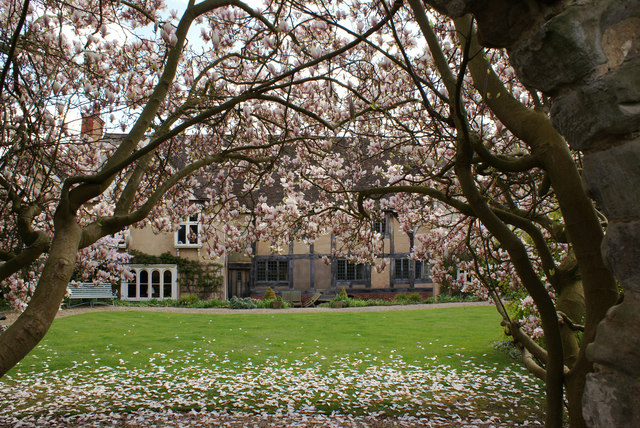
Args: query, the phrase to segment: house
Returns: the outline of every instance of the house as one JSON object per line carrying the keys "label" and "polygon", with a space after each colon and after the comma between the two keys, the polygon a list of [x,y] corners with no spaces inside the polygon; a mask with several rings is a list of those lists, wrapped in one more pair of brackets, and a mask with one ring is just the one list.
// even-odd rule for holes
{"label": "house", "polygon": [[[331,257],[336,245],[336,237],[322,236],[309,245],[299,242],[290,242],[288,249],[282,253],[273,253],[269,245],[263,242],[252,243],[253,253],[250,257],[236,252],[217,259],[211,259],[202,249],[203,244],[199,239],[200,226],[196,215],[186,219],[175,233],[155,233],[148,227],[130,230],[127,239],[127,249],[155,255],[166,253],[207,265],[222,264],[222,288],[204,297],[214,297],[225,299],[232,297],[262,296],[270,286],[277,293],[288,290],[299,290],[303,296],[321,292],[325,294],[334,294],[344,287],[349,295],[365,298],[391,298],[397,292],[417,292],[426,297],[437,294],[438,286],[431,281],[428,261],[412,260],[410,256],[413,245],[413,235],[403,232],[393,213],[388,213],[382,221],[374,222],[373,227],[384,236],[384,258],[390,261],[380,273],[367,264],[357,264],[345,259]],[[131,265],[132,270],[136,275],[135,282],[123,284],[121,294],[122,299],[140,300],[150,298],[176,298],[188,291],[176,288],[177,270],[173,265]],[[154,291],[144,291],[145,285],[150,285]]]}
{"label": "house", "polygon": [[[410,259],[414,243],[414,235],[403,231],[393,212],[387,212],[382,219],[372,222],[371,227],[385,238],[382,258],[390,261],[380,273],[367,264],[357,264],[345,259],[332,257],[338,243],[335,236],[321,236],[311,244],[290,241],[288,248],[280,253],[273,253],[270,246],[263,242],[253,242],[251,256],[235,253],[218,258],[211,258],[203,248],[200,217],[197,212],[184,219],[175,232],[154,233],[150,226],[139,229],[130,229],[122,243],[123,249],[153,256],[165,255],[195,262],[205,271],[211,271],[220,265],[221,286],[216,289],[203,290],[187,286],[176,263],[160,263],[132,264],[130,267],[135,279],[131,281],[123,280],[120,290],[120,298],[127,300],[138,300],[171,298],[176,299],[185,294],[196,292],[204,298],[216,297],[224,300],[231,297],[262,296],[270,286],[277,293],[289,290],[299,290],[303,296],[321,292],[333,295],[344,287],[349,295],[366,298],[392,298],[397,292],[416,292],[426,297],[438,294],[438,286],[431,281],[429,262]],[[97,122],[82,127],[95,131],[101,124]]]}

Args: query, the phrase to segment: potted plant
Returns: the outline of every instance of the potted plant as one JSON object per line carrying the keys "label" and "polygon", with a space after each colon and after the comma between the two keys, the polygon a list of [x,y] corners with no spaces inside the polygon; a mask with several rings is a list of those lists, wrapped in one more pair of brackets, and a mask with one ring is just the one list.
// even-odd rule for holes
{"label": "potted plant", "polygon": [[274,299],[274,300],[271,301],[271,307],[274,309],[281,309],[283,305],[283,301],[281,296],[279,296]]}
{"label": "potted plant", "polygon": [[345,306],[348,298],[348,296],[345,288],[343,287],[339,293],[331,300],[331,307],[336,308],[341,308]]}

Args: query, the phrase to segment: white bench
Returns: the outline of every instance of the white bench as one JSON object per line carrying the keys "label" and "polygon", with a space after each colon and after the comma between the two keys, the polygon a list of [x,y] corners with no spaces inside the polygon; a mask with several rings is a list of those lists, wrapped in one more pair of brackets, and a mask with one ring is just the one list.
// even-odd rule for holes
{"label": "white bench", "polygon": [[[111,284],[103,284],[95,285],[92,283],[80,283],[76,285],[69,284],[68,289],[70,293],[69,297],[67,297],[67,308],[68,308],[85,304],[90,304],[92,308],[96,304],[111,304],[115,306],[117,295],[113,292]],[[87,299],[90,301],[71,305],[71,300],[78,300],[80,299]],[[107,299],[111,301],[109,303],[98,301],[98,299]]]}

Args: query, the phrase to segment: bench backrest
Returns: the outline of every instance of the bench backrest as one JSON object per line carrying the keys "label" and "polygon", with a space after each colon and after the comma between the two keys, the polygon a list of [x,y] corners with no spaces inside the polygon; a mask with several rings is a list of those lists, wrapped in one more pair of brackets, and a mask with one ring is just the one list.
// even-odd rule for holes
{"label": "bench backrest", "polygon": [[296,303],[301,304],[301,291],[282,291],[281,295],[283,300],[288,302],[292,304]]}
{"label": "bench backrest", "polygon": [[92,283],[82,283],[77,286],[73,285],[69,285],[68,288],[71,294],[70,297],[73,298],[111,298],[115,297],[115,293],[113,292],[111,284],[103,284],[95,285]]}

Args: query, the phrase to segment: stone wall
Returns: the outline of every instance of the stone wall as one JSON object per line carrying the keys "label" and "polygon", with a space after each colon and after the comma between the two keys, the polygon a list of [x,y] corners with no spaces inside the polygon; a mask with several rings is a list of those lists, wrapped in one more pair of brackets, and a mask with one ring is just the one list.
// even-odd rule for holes
{"label": "stone wall", "polygon": [[588,375],[583,402],[583,414],[588,425],[602,427],[621,427],[640,426],[640,56],[640,1],[610,0],[513,2],[509,0],[433,0],[427,2],[443,13],[454,18],[472,12],[478,21],[479,35],[485,46],[507,47],[514,68],[525,85],[542,91],[552,99],[551,117],[555,127],[563,134],[572,148],[583,152],[584,184],[608,219],[607,233],[602,249],[604,258],[624,288],[624,301],[610,309],[605,319],[600,323],[595,341],[587,348],[587,356],[594,362],[595,372]]}

